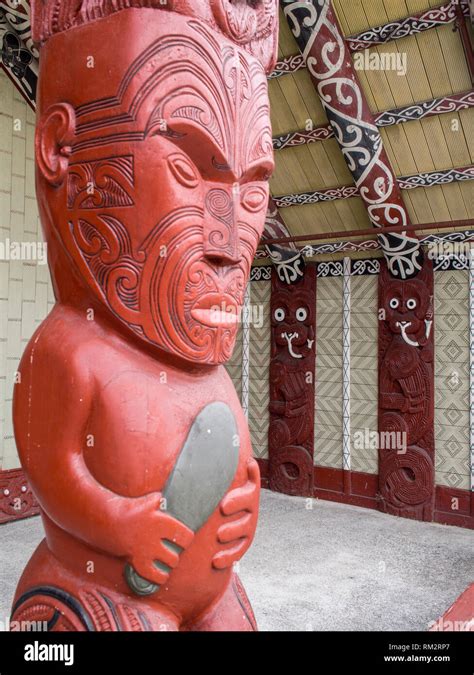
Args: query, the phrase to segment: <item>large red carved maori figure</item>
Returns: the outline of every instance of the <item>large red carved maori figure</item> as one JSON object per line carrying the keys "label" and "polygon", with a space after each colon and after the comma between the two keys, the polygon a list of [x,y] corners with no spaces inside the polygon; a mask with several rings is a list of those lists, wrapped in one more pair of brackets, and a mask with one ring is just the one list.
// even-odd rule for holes
{"label": "large red carved maori figure", "polygon": [[379,487],[381,508],[385,512],[410,518],[429,521],[433,519],[434,499],[434,341],[433,318],[433,269],[431,260],[424,260],[422,271],[415,278],[404,281],[394,279],[389,273],[385,262],[381,263],[382,267],[379,282],[379,428],[380,435],[379,452]]}
{"label": "large red carved maori figure", "polygon": [[269,454],[269,483],[272,490],[294,495],[313,496],[314,399],[316,279],[315,265],[306,267],[303,278],[290,287],[273,271],[272,276],[271,317],[272,330],[271,337]]}
{"label": "large red carved maori figure", "polygon": [[255,621],[246,594],[232,567],[251,545],[256,527],[259,497],[259,471],[252,454],[247,423],[224,364],[232,353],[251,264],[264,226],[273,161],[266,74],[273,68],[277,38],[277,9],[275,0],[169,0],[165,6],[160,0],[45,0],[32,2],[34,36],[41,50],[36,150],[38,199],[57,304],[30,341],[20,366],[21,379],[14,396],[15,433],[21,460],[41,509],[46,535],[19,581],[13,608],[13,620],[47,620],[50,630],[255,630]]}

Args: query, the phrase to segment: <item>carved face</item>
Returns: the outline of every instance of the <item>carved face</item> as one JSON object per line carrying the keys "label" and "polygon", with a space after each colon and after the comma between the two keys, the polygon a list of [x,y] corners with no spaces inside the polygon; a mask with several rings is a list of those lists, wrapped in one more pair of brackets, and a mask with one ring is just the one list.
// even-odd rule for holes
{"label": "carved face", "polygon": [[409,281],[389,281],[384,288],[383,299],[383,308],[391,331],[395,333],[408,334],[415,335],[425,330],[425,318],[427,318],[430,302],[430,298],[423,282],[419,280],[413,280]]}
{"label": "carved face", "polygon": [[294,288],[277,291],[272,298],[272,314],[271,319],[274,338],[274,343],[292,358],[299,359],[307,357],[310,353],[314,343],[313,316],[313,308],[308,297],[308,292],[303,289]]}
{"label": "carved face", "polygon": [[[237,323],[254,254],[263,229],[268,201],[268,179],[273,169],[273,161],[266,78],[260,63],[234,45],[216,37],[203,23],[167,13],[167,22],[143,23],[139,35],[149,45],[131,58],[128,50],[124,50],[119,86],[109,92],[106,75],[110,63],[98,63],[94,78],[103,78],[104,97],[90,98],[75,106],[76,125],[65,183],[58,189],[56,221],[63,243],[87,284],[112,314],[142,338],[172,354],[197,363],[215,364],[224,362],[231,356],[238,327]],[[97,23],[122,22],[121,14]]]}

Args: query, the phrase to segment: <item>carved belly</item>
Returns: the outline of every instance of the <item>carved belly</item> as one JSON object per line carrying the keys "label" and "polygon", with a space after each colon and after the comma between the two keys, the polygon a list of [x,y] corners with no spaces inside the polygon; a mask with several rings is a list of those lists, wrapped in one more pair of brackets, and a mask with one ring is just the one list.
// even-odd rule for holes
{"label": "carved belly", "polygon": [[[163,495],[167,501],[167,512],[196,532],[205,524],[227,492],[234,478],[238,466],[240,445],[235,418],[229,406],[222,402],[213,402],[204,408],[195,419],[173,470],[164,488]],[[139,595],[149,595],[156,592],[159,587],[138,575],[131,566],[127,565],[124,573],[132,591]],[[179,548],[171,542],[167,542],[168,546],[179,552]]]}

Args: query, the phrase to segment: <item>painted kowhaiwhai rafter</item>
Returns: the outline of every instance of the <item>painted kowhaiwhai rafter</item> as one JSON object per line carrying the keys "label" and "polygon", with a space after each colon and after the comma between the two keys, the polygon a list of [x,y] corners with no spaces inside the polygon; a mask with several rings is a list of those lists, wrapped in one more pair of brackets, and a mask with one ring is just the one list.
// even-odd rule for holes
{"label": "painted kowhaiwhai rafter", "polygon": [[35,103],[38,73],[38,52],[33,44],[31,33],[30,14],[29,3],[25,0],[12,0],[8,2],[0,1],[0,43],[1,47],[0,64],[3,70],[34,111]]}
{"label": "painted kowhaiwhai rafter", "polygon": [[[452,0],[436,8],[431,8],[415,15],[372,28],[355,35],[345,38],[351,52],[360,51],[376,45],[383,44],[395,40],[436,28],[438,26],[449,24],[455,21],[457,17],[457,7],[460,0]],[[469,9],[467,0],[461,0],[462,11],[465,16],[469,16]]]}
{"label": "painted kowhaiwhai rafter", "polygon": [[[474,89],[467,92],[441,97],[407,106],[384,111],[375,115],[375,123],[377,127],[386,127],[447,113],[453,113],[474,107]],[[328,124],[318,126],[310,130],[301,130],[280,135],[273,138],[273,146],[275,151],[326,140],[335,136],[332,126]]]}
{"label": "painted kowhaiwhai rafter", "polygon": [[[363,201],[372,224],[376,227],[399,225],[403,228],[411,224],[402,196],[401,191],[383,144],[380,132],[356,75],[349,48],[343,36],[330,0],[308,0],[304,3],[291,0],[280,0],[280,5],[297,44],[305,59],[310,76],[348,167],[354,179],[354,186],[299,195],[294,200],[286,198],[275,201],[279,207],[295,204],[314,203],[359,195]],[[404,279],[414,275],[421,269],[422,259],[417,241],[408,237],[402,232],[381,238],[391,273]]]}
{"label": "painted kowhaiwhai rafter", "polygon": [[[306,258],[311,258],[322,255],[356,252],[364,252],[381,250],[381,245],[377,238],[361,241],[344,241],[330,242],[318,244],[308,244],[300,249],[300,254]],[[474,247],[474,230],[467,230],[460,232],[450,232],[442,234],[433,234],[422,236],[419,240],[421,245],[426,246],[443,243],[456,243],[469,244],[472,242]],[[267,266],[253,267],[251,280],[270,280],[271,268]],[[267,259],[268,255],[265,250],[259,249],[256,254],[255,258],[260,260]],[[440,268],[443,262],[441,259],[439,263]],[[357,264],[358,260],[353,262]]]}
{"label": "painted kowhaiwhai rafter", "polygon": [[[278,275],[281,281],[288,284],[294,283],[301,279],[304,273],[304,260],[294,243],[290,243],[283,246],[279,245],[267,245],[266,249],[270,258],[274,264]],[[290,234],[280,214],[274,200],[270,195],[262,242],[265,246],[265,239],[277,239],[290,237]]]}
{"label": "painted kowhaiwhai rafter", "polygon": [[[345,39],[351,52],[358,52],[376,45],[382,44],[441,26],[449,24],[455,21],[457,17],[456,9],[457,1],[453,0],[436,8],[432,8],[408,17],[372,28]],[[306,67],[305,60],[301,54],[294,54],[286,57],[277,63],[274,72],[268,77],[271,79],[295,72]],[[461,0],[461,5],[464,16],[469,16],[469,8],[467,0]]]}
{"label": "painted kowhaiwhai rafter", "polygon": [[276,63],[274,71],[269,75],[268,79],[274,79],[280,77],[284,75],[293,73],[299,70],[306,68],[306,64],[303,56],[300,52],[292,55],[285,57]]}
{"label": "painted kowhaiwhai rafter", "polygon": [[[405,190],[421,187],[430,187],[436,185],[444,185],[456,182],[461,182],[470,180],[474,180],[474,166],[467,167],[428,172],[399,177],[397,180],[400,189]],[[296,205],[314,204],[320,202],[333,201],[341,199],[346,199],[360,195],[359,189],[355,186],[345,186],[337,188],[329,188],[321,190],[290,194],[274,197],[274,201],[278,208],[284,208]]]}

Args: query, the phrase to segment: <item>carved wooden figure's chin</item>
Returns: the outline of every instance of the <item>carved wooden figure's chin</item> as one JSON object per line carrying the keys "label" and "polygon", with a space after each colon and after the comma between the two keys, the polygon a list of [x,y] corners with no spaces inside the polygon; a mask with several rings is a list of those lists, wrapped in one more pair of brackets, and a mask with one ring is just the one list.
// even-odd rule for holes
{"label": "carved wooden figure's chin", "polygon": [[[225,363],[232,355],[251,265],[265,222],[273,154],[266,75],[276,57],[277,0],[242,2],[172,0],[165,10],[148,0],[120,3],[61,0],[32,0],[34,33],[42,48],[36,137],[37,191],[57,303],[25,352],[20,367],[23,383],[16,387],[14,401],[15,435],[22,463],[44,515],[46,538],[30,561],[17,588],[13,611],[15,621],[28,615],[48,622],[49,630],[256,630],[252,609],[233,568],[251,545],[257,524],[260,479],[245,416],[225,368],[192,368]],[[86,574],[91,559],[95,574]]]}

